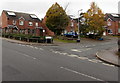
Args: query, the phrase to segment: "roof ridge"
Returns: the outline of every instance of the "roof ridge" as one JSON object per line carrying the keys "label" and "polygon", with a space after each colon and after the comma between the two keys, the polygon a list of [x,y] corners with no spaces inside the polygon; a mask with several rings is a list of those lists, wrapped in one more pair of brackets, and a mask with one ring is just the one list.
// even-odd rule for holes
{"label": "roof ridge", "polygon": [[4,10],[2,11],[11,12],[24,14],[35,15],[37,14],[24,13],[25,12],[19,12],[8,10]]}
{"label": "roof ridge", "polygon": [[[22,15],[26,20],[31,20],[31,21],[40,21],[40,19],[37,17],[37,15],[34,14],[24,13],[23,12],[9,11],[9,10],[3,10],[3,12],[5,12],[9,18],[16,19],[20,18]],[[16,16],[13,18],[13,16],[9,16],[7,12],[12,12],[16,14]],[[36,15],[32,17],[31,15]],[[36,16],[36,17],[35,17]]]}
{"label": "roof ridge", "polygon": [[120,15],[119,13],[105,13],[108,14],[115,14]]}

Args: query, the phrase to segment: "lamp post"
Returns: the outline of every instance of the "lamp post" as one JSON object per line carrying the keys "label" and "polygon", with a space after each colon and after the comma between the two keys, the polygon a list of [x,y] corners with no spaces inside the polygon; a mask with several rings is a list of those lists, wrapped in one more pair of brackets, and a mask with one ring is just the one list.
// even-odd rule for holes
{"label": "lamp post", "polygon": [[77,42],[80,42],[80,32],[79,27],[80,29],[79,18],[79,12],[83,10],[81,9],[82,10],[78,10],[78,37]]}

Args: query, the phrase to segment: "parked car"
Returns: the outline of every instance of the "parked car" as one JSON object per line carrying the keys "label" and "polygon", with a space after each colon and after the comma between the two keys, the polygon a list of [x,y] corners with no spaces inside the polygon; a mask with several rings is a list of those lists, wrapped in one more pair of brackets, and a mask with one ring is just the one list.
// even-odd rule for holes
{"label": "parked car", "polygon": [[79,35],[75,32],[69,32],[65,34],[64,35],[64,36],[69,37],[77,38],[78,36]]}

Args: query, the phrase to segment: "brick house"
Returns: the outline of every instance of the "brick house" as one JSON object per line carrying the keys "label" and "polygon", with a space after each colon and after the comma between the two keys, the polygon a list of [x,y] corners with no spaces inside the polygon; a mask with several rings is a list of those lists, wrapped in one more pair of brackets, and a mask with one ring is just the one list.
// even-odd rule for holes
{"label": "brick house", "polygon": [[120,23],[120,14],[118,14],[106,13],[105,18],[106,27],[105,25],[106,31],[106,35],[119,35],[120,33],[120,25],[119,27]]}
{"label": "brick house", "polygon": [[78,30],[78,19],[76,19],[70,18],[70,21],[64,32],[64,33],[71,32],[77,32]]}
{"label": "brick house", "polygon": [[5,33],[17,33],[26,34],[30,34],[36,36],[47,36],[45,35],[50,36],[54,36],[54,33],[50,31],[42,21],[34,14],[23,13],[19,12],[9,11],[3,10],[0,18],[1,19],[0,22],[0,27],[2,28],[2,32]]}

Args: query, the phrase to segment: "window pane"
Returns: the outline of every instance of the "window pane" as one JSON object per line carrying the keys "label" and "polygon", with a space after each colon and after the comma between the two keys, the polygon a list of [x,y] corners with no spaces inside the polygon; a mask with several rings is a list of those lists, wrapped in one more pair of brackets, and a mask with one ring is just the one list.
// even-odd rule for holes
{"label": "window pane", "polygon": [[36,23],[36,26],[38,26],[38,23]]}
{"label": "window pane", "polygon": [[29,22],[29,26],[32,26],[32,22]]}
{"label": "window pane", "polygon": [[19,25],[24,25],[24,22],[23,21],[19,21]]}

